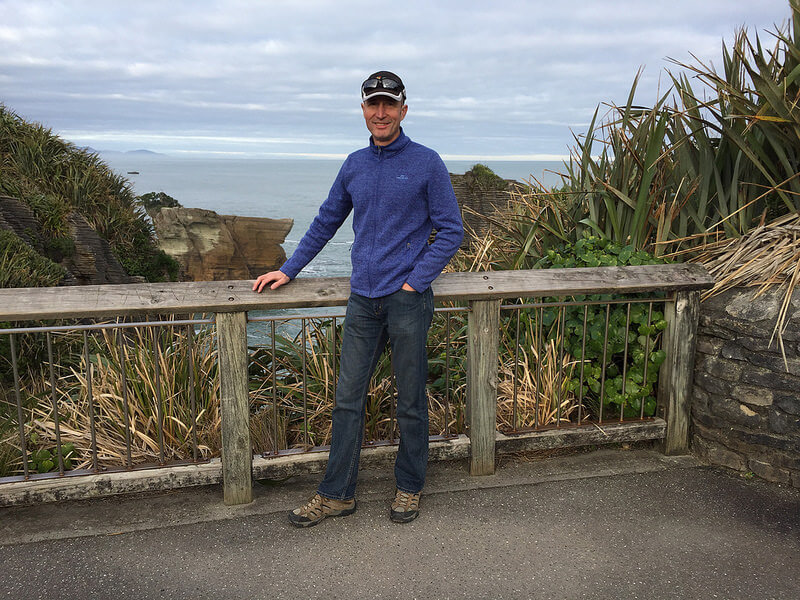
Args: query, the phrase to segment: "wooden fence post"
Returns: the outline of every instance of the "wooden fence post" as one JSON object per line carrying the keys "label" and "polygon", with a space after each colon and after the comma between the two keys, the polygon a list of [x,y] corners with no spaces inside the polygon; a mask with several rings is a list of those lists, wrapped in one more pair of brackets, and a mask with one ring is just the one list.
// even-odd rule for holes
{"label": "wooden fence post", "polygon": [[245,504],[252,501],[252,451],[249,430],[248,359],[245,311],[233,313],[217,313],[216,318],[218,339],[222,441],[221,455],[224,493],[224,503],[228,505]]}
{"label": "wooden fence post", "polygon": [[669,320],[669,329],[665,340],[666,358],[665,382],[666,388],[662,388],[662,396],[665,400],[666,420],[666,433],[663,448],[665,454],[671,455],[688,453],[690,416],[697,332],[699,317],[700,291],[676,291],[674,304],[667,314],[671,316]]}
{"label": "wooden fence post", "polygon": [[475,300],[470,302],[470,310],[468,314],[467,383],[467,408],[471,454],[470,463],[470,475],[492,475],[495,469],[495,449],[497,397],[500,300]]}

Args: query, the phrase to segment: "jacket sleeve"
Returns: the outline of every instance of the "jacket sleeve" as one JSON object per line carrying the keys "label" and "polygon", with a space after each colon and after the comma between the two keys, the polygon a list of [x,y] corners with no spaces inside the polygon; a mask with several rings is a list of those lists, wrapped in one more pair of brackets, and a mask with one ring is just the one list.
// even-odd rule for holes
{"label": "jacket sleeve", "polygon": [[315,257],[335,234],[352,210],[352,200],[344,185],[346,167],[348,166],[349,158],[341,167],[326,199],[321,206],[317,215],[314,219],[292,255],[280,268],[280,271],[292,279]]}
{"label": "jacket sleeve", "polygon": [[435,239],[428,247],[426,252],[416,264],[406,280],[416,291],[425,291],[441,272],[458,250],[463,239],[463,226],[460,211],[447,168],[438,154],[434,154],[429,164],[429,173],[427,185],[427,196],[429,216],[432,226],[436,231]]}

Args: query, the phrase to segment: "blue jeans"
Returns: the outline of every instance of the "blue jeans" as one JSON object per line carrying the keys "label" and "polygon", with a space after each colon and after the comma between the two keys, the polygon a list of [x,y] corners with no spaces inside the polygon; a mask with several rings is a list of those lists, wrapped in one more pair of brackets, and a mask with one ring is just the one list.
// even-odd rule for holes
{"label": "blue jeans", "polygon": [[421,293],[400,290],[385,297],[369,298],[354,294],[349,297],[343,331],[341,356],[335,408],[332,413],[332,442],[325,476],[317,490],[322,496],[346,501],[354,497],[364,431],[365,403],[371,377],[388,340],[391,344],[392,361],[398,393],[396,414],[400,432],[400,443],[395,464],[396,486],[402,491],[418,494],[423,488],[427,466],[429,433],[426,388],[428,369],[426,343],[433,312],[433,294],[431,288]]}

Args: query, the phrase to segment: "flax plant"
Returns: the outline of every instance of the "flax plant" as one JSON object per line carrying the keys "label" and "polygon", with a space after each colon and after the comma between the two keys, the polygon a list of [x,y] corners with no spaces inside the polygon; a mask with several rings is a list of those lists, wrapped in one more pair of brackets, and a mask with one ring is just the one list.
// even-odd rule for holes
{"label": "flax plant", "polygon": [[[503,238],[494,245],[505,255],[493,260],[507,268],[529,268],[542,256],[544,249],[591,234],[658,254],[689,248],[724,237],[736,237],[783,214],[796,213],[800,204],[800,81],[800,7],[793,1],[791,26],[773,32],[774,44],[766,48],[759,36],[739,29],[731,46],[723,45],[723,68],[719,73],[710,65],[673,62],[683,70],[676,74],[666,72],[671,84],[649,108],[637,105],[634,100],[642,73],[636,74],[625,104],[610,104],[604,116],[598,107],[585,134],[576,137],[558,187],[548,190],[534,183],[512,195],[510,212],[497,225],[496,232]],[[695,92],[697,82],[703,94]]]}
{"label": "flax plant", "polygon": [[785,298],[774,331],[779,347],[792,291],[800,280],[796,267],[797,239],[794,223],[800,204],[800,3],[792,0],[790,25],[772,31],[770,45],[744,29],[737,31],[732,45],[724,45],[721,71],[697,61],[691,64],[673,61],[683,72],[667,72],[670,87],[649,107],[638,106],[634,101],[641,74],[635,77],[627,99],[621,106],[611,104],[602,117],[598,107],[585,134],[576,137],[558,187],[548,190],[534,181],[510,194],[508,213],[492,220],[494,238],[480,261],[494,269],[536,268],[547,261],[549,251],[576,245],[595,236],[636,253],[641,250],[669,258],[707,263],[719,282],[713,293],[733,285],[759,285],[759,294],[770,285],[784,284]]}
{"label": "flax plant", "polygon": [[510,189],[507,210],[496,217],[486,217],[492,226],[489,235],[474,240],[471,247],[457,263],[463,271],[531,269],[549,247],[567,242],[574,236],[577,215],[581,207],[573,200],[578,194],[545,189],[539,182],[532,178],[528,186],[517,186]]}
{"label": "flax plant", "polygon": [[[255,349],[252,355],[250,378],[251,382],[252,412],[262,421],[258,429],[274,438],[273,429],[278,428],[277,446],[270,440],[257,449],[265,453],[287,448],[307,449],[312,446],[329,445],[331,438],[331,413],[335,403],[334,382],[338,374],[342,321],[337,321],[335,346],[332,320],[307,319],[305,323],[305,336],[302,329],[290,332],[284,328],[276,328],[274,360],[270,343]],[[449,376],[446,372],[446,316],[436,315],[431,331],[429,352],[431,371],[428,393],[431,435],[462,433],[464,426],[463,402],[465,381],[463,366],[465,350],[465,324],[462,319],[454,318],[451,323],[450,344],[452,359]],[[378,359],[368,390],[365,412],[365,438],[367,442],[398,439],[399,429],[396,420],[396,388],[391,361],[391,353],[388,348]],[[444,382],[449,379],[449,394]]]}
{"label": "flax plant", "polygon": [[[284,449],[277,444],[283,442],[287,448],[305,448],[328,444],[330,440],[330,414],[334,400],[333,392],[334,368],[331,321],[305,320],[305,332],[301,329],[293,334],[277,328],[275,339],[276,352],[273,358],[270,347],[256,348],[251,358],[251,385],[254,413],[269,415],[261,417],[266,421],[277,419],[281,426],[278,437],[273,435],[267,447],[259,448],[264,452]],[[272,377],[273,367],[275,372],[274,387]],[[340,327],[337,333],[340,339],[341,331]]]}
{"label": "flax plant", "polygon": [[[113,467],[127,466],[126,422],[129,426],[131,465],[161,462],[163,445],[163,461],[193,459],[193,438],[197,435],[199,458],[208,458],[219,453],[220,421],[216,352],[210,330],[201,330],[193,335],[194,377],[190,376],[188,356],[189,339],[184,327],[169,334],[158,331],[159,345],[157,350],[150,328],[135,328],[120,337],[114,330],[104,329],[91,349],[88,366],[82,354],[76,366],[55,365],[58,376],[56,388],[59,424],[62,445],[70,443],[75,447],[75,468],[87,468],[93,465],[91,430],[95,426],[98,466]],[[30,382],[26,393],[31,399],[29,428],[39,449],[54,449],[56,445],[56,426],[48,382],[40,379]],[[195,418],[192,413],[189,389],[195,390]],[[91,401],[89,394],[88,369],[91,369]],[[157,383],[155,378],[156,362],[161,374]],[[95,415],[92,423],[90,401]]]}
{"label": "flax plant", "polygon": [[794,106],[798,97],[798,88],[791,76],[781,69],[794,69],[798,64],[779,65],[784,51],[788,57],[799,49],[786,36],[779,36],[774,50],[764,51],[758,38],[754,47],[744,31],[740,31],[731,50],[724,48],[724,72],[720,74],[710,68],[697,65],[680,65],[693,73],[700,82],[716,89],[716,97],[702,102],[695,93],[688,77],[684,74],[673,77],[676,92],[682,104],[682,112],[676,114],[672,138],[688,140],[676,147],[676,162],[685,172],[684,177],[691,182],[693,193],[685,211],[690,224],[675,232],[678,239],[695,234],[701,243],[707,241],[706,232],[713,231],[716,235],[709,241],[716,241],[720,235],[736,237],[783,214],[797,212],[800,189],[798,170],[800,163],[800,116]]}
{"label": "flax plant", "polygon": [[[507,359],[501,365],[498,386],[497,419],[500,430],[511,431],[528,428],[557,426],[571,423],[577,414],[579,403],[572,390],[571,381],[578,361],[559,351],[560,339],[548,339],[541,347],[522,345],[518,349],[516,361]],[[588,417],[585,409],[582,413],[582,420]]]}
{"label": "flax plant", "polygon": [[18,423],[15,402],[13,395],[13,389],[0,386],[0,477],[23,472],[22,456],[20,448]]}
{"label": "flax plant", "polygon": [[[466,369],[467,321],[466,312],[435,313],[428,337],[429,372],[428,389],[430,426],[430,435],[461,434],[466,430]],[[454,307],[451,303],[444,308]]]}

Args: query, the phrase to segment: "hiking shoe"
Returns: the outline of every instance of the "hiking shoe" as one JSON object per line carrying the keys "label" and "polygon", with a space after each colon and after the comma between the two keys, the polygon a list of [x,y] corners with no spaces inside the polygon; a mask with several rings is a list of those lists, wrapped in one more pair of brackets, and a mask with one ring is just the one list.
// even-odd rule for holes
{"label": "hiking shoe", "polygon": [[317,493],[306,503],[302,506],[290,512],[288,516],[291,523],[297,527],[309,527],[317,524],[327,517],[344,516],[352,514],[356,509],[356,502],[354,499],[348,500],[339,500],[326,498]]}
{"label": "hiking shoe", "polygon": [[402,523],[410,522],[419,516],[419,511],[420,493],[414,494],[398,490],[397,489],[395,498],[391,506],[390,518],[393,522]]}

